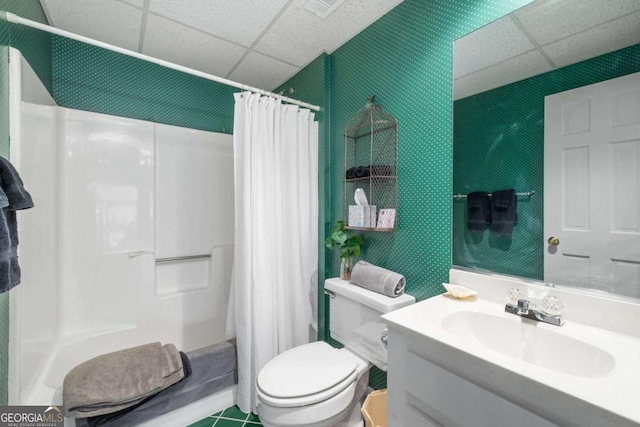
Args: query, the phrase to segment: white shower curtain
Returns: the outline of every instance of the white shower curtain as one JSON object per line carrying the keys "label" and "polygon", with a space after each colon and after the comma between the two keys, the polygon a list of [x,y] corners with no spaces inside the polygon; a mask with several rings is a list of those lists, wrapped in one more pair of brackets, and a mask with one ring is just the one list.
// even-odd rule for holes
{"label": "white shower curtain", "polygon": [[234,140],[235,194],[235,234],[234,275],[229,313],[229,334],[235,326],[238,355],[238,405],[243,412],[255,411],[256,403],[255,386],[258,373],[267,362],[283,351],[308,342],[311,313],[310,290],[314,287],[311,282],[317,279],[318,242],[318,125],[311,111],[284,104],[273,98],[244,92],[235,94]]}

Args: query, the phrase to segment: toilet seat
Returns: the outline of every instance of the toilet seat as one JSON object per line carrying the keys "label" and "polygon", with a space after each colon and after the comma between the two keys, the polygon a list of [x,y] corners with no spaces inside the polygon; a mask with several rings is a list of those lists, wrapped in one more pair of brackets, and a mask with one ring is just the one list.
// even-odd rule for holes
{"label": "toilet seat", "polygon": [[358,374],[357,364],[351,357],[323,342],[316,342],[300,346],[284,352],[267,363],[258,376],[257,383],[258,398],[267,404],[278,407],[293,407],[309,405],[326,400],[338,394],[356,382]]}

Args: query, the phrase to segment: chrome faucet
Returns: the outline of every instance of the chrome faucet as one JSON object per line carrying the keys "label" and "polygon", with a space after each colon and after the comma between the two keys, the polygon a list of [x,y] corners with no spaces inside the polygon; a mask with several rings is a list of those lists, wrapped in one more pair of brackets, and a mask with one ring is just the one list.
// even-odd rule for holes
{"label": "chrome faucet", "polygon": [[521,316],[525,316],[529,314],[529,309],[530,301],[523,299],[519,299],[517,302],[517,307],[518,309],[517,314]]}
{"label": "chrome faucet", "polygon": [[524,299],[518,299],[516,307],[509,303],[506,304],[505,311],[522,317],[562,327],[563,321],[560,314],[550,314],[543,310],[538,310],[534,309],[535,305],[528,300]]}

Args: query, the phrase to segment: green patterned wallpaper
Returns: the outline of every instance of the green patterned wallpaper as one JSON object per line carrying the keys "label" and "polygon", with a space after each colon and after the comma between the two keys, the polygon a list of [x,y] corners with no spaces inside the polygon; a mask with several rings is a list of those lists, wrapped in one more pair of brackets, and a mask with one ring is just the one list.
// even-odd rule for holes
{"label": "green patterned wallpaper", "polygon": [[483,233],[471,233],[466,230],[466,204],[464,200],[453,202],[453,264],[542,280],[544,275],[543,256],[543,227],[544,97],[549,95],[640,71],[640,45],[636,45],[495,89],[454,102],[453,192],[464,194],[475,191],[491,191],[514,187],[517,192],[535,191],[535,196],[530,199],[520,197],[518,201],[518,223],[511,237],[496,236],[487,230]]}
{"label": "green patterned wallpaper", "polygon": [[55,35],[53,39],[53,97],[58,104],[65,107],[108,114],[209,131],[231,133],[233,128],[233,95],[238,89],[157,65],[152,63]]}
{"label": "green patterned wallpaper", "polygon": [[[11,25],[10,33],[10,45],[15,48],[21,51],[24,57],[30,64],[49,92],[52,92],[51,37],[48,33],[22,26]],[[38,0],[0,0],[0,10],[11,12],[19,16],[41,23],[48,24],[45,14]]]}
{"label": "green patterned wallpaper", "polygon": [[[333,53],[331,135],[331,181],[329,185],[332,196],[331,212],[335,221],[342,215],[343,130],[349,119],[365,104],[367,96],[375,94],[380,105],[397,119],[399,125],[398,230],[394,233],[365,232],[364,260],[403,273],[407,280],[407,292],[422,300],[443,292],[441,283],[447,280],[451,259],[451,162],[452,154],[451,139],[452,46],[453,40],[526,4],[528,0],[469,0],[452,2],[445,0],[406,0]],[[338,266],[334,259],[327,271],[336,275]]]}
{"label": "green patterned wallpaper", "polygon": [[48,33],[28,27],[19,25],[11,25],[11,46],[19,50],[40,79],[49,93],[53,92],[52,71],[52,35]]}

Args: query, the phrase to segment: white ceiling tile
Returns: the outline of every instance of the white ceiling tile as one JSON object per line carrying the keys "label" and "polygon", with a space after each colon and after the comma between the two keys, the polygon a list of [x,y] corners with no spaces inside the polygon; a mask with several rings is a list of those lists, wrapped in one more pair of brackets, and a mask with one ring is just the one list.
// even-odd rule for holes
{"label": "white ceiling tile", "polygon": [[138,47],[142,12],[132,6],[113,0],[43,0],[55,27],[79,34],[88,37],[135,51]]}
{"label": "white ceiling tile", "polygon": [[532,50],[534,46],[519,29],[509,15],[483,27],[454,42],[454,78],[461,77]]}
{"label": "white ceiling tile", "polygon": [[351,0],[344,3],[325,19],[320,18],[303,8],[303,3],[293,2],[274,24],[269,29],[255,46],[255,50],[299,66],[305,65],[324,51],[331,52],[343,44],[367,26],[401,2],[397,0]]}
{"label": "white ceiling tile", "polygon": [[149,14],[148,16],[145,35],[143,43],[143,53],[205,72],[220,76],[225,76],[246,52],[247,49],[215,37],[155,15]]}
{"label": "white ceiling tile", "polygon": [[118,0],[125,3],[126,3],[142,8],[144,5],[144,0]]}
{"label": "white ceiling tile", "polygon": [[454,100],[460,99],[540,74],[553,70],[551,66],[537,50],[532,51],[479,71],[454,80]]}
{"label": "white ceiling tile", "polygon": [[540,0],[532,3],[515,12],[516,16],[540,45],[545,45],[633,12],[640,10],[640,0],[607,0],[603,1],[589,0]]}
{"label": "white ceiling tile", "polygon": [[271,58],[256,52],[250,52],[239,65],[228,77],[229,79],[255,87],[267,90],[272,90],[284,82],[299,70],[299,68]]}
{"label": "white ceiling tile", "polygon": [[189,0],[178,1],[174,0],[151,0],[149,8],[152,11],[209,33],[246,46],[250,46],[287,3],[287,0]]}
{"label": "white ceiling tile", "polygon": [[549,45],[543,47],[544,50],[558,67],[562,67],[617,50],[636,44],[640,43],[640,13],[635,13],[589,30],[564,39]]}

